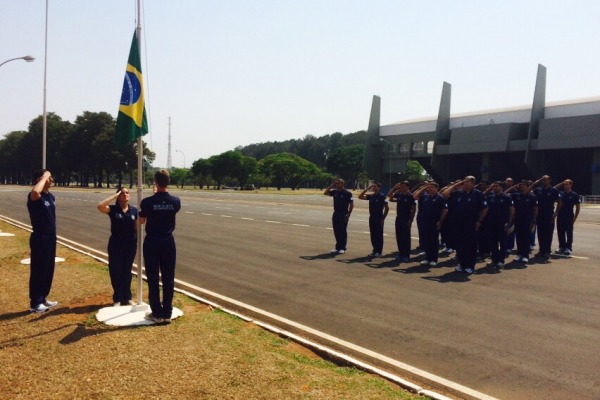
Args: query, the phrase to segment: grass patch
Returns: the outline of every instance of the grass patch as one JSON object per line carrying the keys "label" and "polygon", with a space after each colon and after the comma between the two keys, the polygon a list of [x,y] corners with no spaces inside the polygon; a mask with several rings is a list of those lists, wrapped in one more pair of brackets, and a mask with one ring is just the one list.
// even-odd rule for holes
{"label": "grass patch", "polygon": [[[94,318],[100,308],[111,305],[112,292],[106,266],[60,246],[57,254],[67,262],[57,264],[51,298],[59,301],[59,307],[44,314],[28,313],[28,288],[29,266],[19,264],[21,258],[29,258],[28,234],[0,221],[0,231],[15,233],[15,237],[0,237],[0,303],[2,307],[0,314],[0,390],[3,398],[20,399],[144,399],[148,398],[199,399],[414,399],[419,398],[380,378],[352,368],[341,367],[319,358],[303,347],[265,331],[236,317],[195,302],[180,294],[175,295],[175,305],[184,311],[184,316],[169,325],[127,328],[106,326]],[[136,291],[137,283],[134,278],[132,291]]]}

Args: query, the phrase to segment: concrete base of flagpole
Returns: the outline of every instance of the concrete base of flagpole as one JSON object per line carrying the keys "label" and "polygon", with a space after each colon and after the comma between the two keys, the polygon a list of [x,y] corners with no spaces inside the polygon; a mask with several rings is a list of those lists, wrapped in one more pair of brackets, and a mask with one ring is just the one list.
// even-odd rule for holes
{"label": "concrete base of flagpole", "polygon": [[[152,325],[157,323],[144,319],[145,315],[150,312],[149,304],[144,303],[131,306],[111,306],[100,309],[96,315],[97,320],[111,326],[127,326],[148,325]],[[173,308],[171,319],[172,320],[183,316],[183,312],[174,306]]]}

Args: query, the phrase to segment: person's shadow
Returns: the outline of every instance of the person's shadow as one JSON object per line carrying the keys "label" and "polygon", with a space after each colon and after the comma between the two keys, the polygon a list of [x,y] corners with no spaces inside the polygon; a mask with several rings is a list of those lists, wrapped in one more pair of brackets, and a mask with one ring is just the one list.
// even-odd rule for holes
{"label": "person's shadow", "polygon": [[373,260],[373,258],[368,256],[362,256],[364,257],[359,257],[351,259],[346,259],[336,260],[336,261],[347,264],[358,263],[366,263],[372,260]]}
{"label": "person's shadow", "polygon": [[335,253],[327,252],[329,253],[325,253],[314,255],[300,256],[301,259],[312,261],[313,260],[319,260],[332,259],[334,258],[339,254]]}
{"label": "person's shadow", "polygon": [[470,282],[470,275],[466,273],[453,270],[442,275],[438,276],[431,276],[421,277],[421,279],[429,280],[434,282],[443,283],[452,283],[450,282],[459,283]]}
{"label": "person's shadow", "polygon": [[369,258],[371,262],[367,262],[365,265],[369,267],[374,269],[389,268],[395,267],[398,265],[398,261],[394,260],[395,259],[385,261],[378,263],[374,262],[374,260],[378,260],[380,258]]}
{"label": "person's shadow", "polygon": [[26,316],[32,313],[30,312],[32,311],[25,310],[23,311],[15,312],[3,314],[0,315],[0,321],[6,321]]}
{"label": "person's shadow", "polygon": [[410,267],[404,268],[394,268],[392,271],[400,273],[408,274],[417,273],[426,273],[430,272],[430,268],[432,268],[427,264],[428,265],[423,265],[419,264]]}

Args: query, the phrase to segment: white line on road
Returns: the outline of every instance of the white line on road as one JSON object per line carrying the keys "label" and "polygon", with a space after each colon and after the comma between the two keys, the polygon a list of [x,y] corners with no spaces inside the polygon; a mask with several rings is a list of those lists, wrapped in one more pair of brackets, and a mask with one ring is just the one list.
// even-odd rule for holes
{"label": "white line on road", "polygon": [[193,214],[195,213],[191,211],[187,211],[184,213],[189,214]]}
{"label": "white line on road", "polygon": [[232,216],[228,215],[220,215],[220,217],[228,218],[232,218]]}
{"label": "white line on road", "polygon": [[291,224],[294,226],[306,227],[310,227],[310,225],[302,224]]}
{"label": "white line on road", "polygon": [[267,220],[264,222],[271,223],[279,224],[282,222],[278,221],[275,221]]}
{"label": "white line on road", "polygon": [[[207,294],[213,297],[227,302],[280,322],[296,328],[313,335],[338,344],[352,350],[376,359],[432,381],[437,382],[445,386],[479,399],[488,400],[495,400],[495,398],[441,377],[399,361],[344,340],[277,315],[250,305],[197,286],[175,279],[177,283],[190,288],[198,292]],[[191,294],[184,291],[183,292],[187,294]]]}
{"label": "white line on road", "polygon": [[204,213],[200,213],[203,215],[207,216],[211,216],[214,214]]}
{"label": "white line on road", "polygon": [[246,220],[253,221],[255,220],[252,218],[245,217],[241,217],[242,220]]}

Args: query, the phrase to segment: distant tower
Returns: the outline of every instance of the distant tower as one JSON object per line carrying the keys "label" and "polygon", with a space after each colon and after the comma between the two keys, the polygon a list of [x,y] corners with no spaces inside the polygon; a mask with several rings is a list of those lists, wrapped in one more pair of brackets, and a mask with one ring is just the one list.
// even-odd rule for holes
{"label": "distant tower", "polygon": [[171,147],[171,117],[169,117],[169,121],[168,140],[168,147],[167,164],[167,168],[168,170],[172,169]]}

